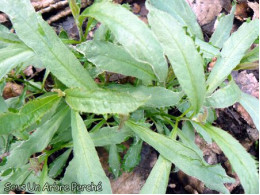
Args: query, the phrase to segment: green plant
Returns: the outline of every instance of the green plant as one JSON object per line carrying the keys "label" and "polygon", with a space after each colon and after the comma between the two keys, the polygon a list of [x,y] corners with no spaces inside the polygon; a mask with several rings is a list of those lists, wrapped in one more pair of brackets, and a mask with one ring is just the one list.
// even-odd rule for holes
{"label": "green plant", "polygon": [[[80,184],[102,183],[102,189],[96,189],[97,193],[111,193],[110,183],[100,163],[95,147],[105,147],[109,152],[109,164],[112,172],[116,177],[120,175],[121,167],[126,171],[130,171],[138,164],[143,141],[149,144],[161,154],[141,192],[142,193],[165,193],[172,164],[187,174],[199,179],[209,188],[224,193],[229,193],[223,183],[231,183],[235,180],[229,177],[220,165],[210,165],[205,162],[202,152],[194,142],[194,128],[208,143],[215,141],[224,152],[238,176],[246,193],[258,193],[259,184],[258,179],[257,163],[235,139],[225,131],[211,125],[215,119],[214,109],[228,107],[239,101],[249,113],[259,130],[259,119],[258,100],[252,96],[242,93],[231,77],[231,70],[246,67],[257,59],[255,50],[246,52],[258,37],[258,20],[246,22],[234,33],[230,36],[234,16],[235,4],[230,14],[221,18],[218,26],[209,43],[204,41],[202,32],[188,4],[182,0],[150,0],[145,4],[149,10],[148,17],[150,28],[124,7],[107,1],[97,1],[80,14],[80,1],[70,0],[70,5],[79,30],[80,41],[70,40],[67,35],[58,37],[49,25],[33,9],[29,0],[1,0],[0,9],[10,17],[16,34],[12,34],[4,27],[0,25],[0,66],[1,90],[6,81],[18,79],[6,76],[15,67],[17,72],[31,63],[47,69],[44,81],[51,72],[55,85],[51,93],[37,86],[33,95],[24,94],[9,103],[1,97],[0,102],[1,108],[0,121],[1,151],[10,153],[0,164],[1,178],[0,189],[4,194],[13,188],[7,188],[6,183],[17,184],[22,191],[25,183],[32,182],[40,184],[40,191],[25,189],[30,192],[46,192],[46,183],[69,184],[76,182]],[[105,71],[136,77],[134,83],[125,85],[108,82]],[[120,144],[131,137],[135,139],[134,143],[127,152],[122,163],[119,154],[125,150]],[[93,40],[86,41],[86,36],[97,21],[102,23]],[[89,189],[63,189],[52,192],[75,193],[88,193]],[[206,64],[214,57],[218,59],[212,71],[208,73]],[[63,153],[50,164],[49,159],[56,152]],[[176,108],[182,113],[178,116],[171,115],[171,111]],[[88,18],[87,29],[83,31],[82,24]],[[157,133],[151,129],[151,123],[155,124]],[[24,80],[24,86],[29,83],[35,87],[35,84]],[[94,78],[99,78],[100,84],[94,83]],[[171,66],[167,66],[166,55]],[[182,123],[182,130],[178,129]]]}

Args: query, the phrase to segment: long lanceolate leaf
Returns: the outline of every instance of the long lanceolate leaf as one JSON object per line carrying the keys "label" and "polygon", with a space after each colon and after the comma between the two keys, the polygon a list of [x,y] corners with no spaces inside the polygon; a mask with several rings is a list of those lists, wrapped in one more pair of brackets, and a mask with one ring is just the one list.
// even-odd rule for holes
{"label": "long lanceolate leaf", "polygon": [[141,190],[141,194],[165,194],[167,189],[170,172],[172,164],[172,163],[160,155],[149,176]]}
{"label": "long lanceolate leaf", "polygon": [[189,98],[195,112],[199,112],[200,107],[203,103],[205,95],[205,79],[203,67],[203,61],[196,49],[193,41],[190,37],[186,35],[183,29],[173,17],[166,13],[156,9],[147,3],[149,11],[148,19],[152,29],[160,41],[164,49],[165,53],[168,57],[170,61],[174,71],[182,88]]}
{"label": "long lanceolate leaf", "polygon": [[224,43],[229,37],[232,29],[234,17],[234,14],[236,9],[236,5],[235,4],[232,8],[231,13],[228,15],[222,17],[219,22],[215,31],[211,37],[210,42],[215,46],[219,48],[222,48]]}
{"label": "long lanceolate leaf", "polygon": [[236,84],[234,80],[232,80],[228,85],[220,89],[215,92],[210,96],[206,98],[205,105],[210,107],[217,108],[225,108],[230,106],[234,104],[240,100],[241,96],[241,91],[237,85]]}
{"label": "long lanceolate leaf", "polygon": [[174,92],[165,88],[161,87],[150,87],[140,86],[134,87],[130,85],[110,85],[109,88],[123,92],[129,93],[134,96],[136,97],[140,96],[141,97],[150,97],[147,102],[145,102],[144,106],[151,107],[166,107],[173,106],[179,103],[184,93],[180,92]]}
{"label": "long lanceolate leaf", "polygon": [[134,111],[145,103],[149,97],[135,97],[130,94],[126,93],[122,93],[108,90],[100,89],[93,91],[87,91],[75,88],[76,89],[69,89],[65,90],[66,96],[66,101],[71,108],[78,111],[92,113],[101,114],[112,113],[127,114]]}
{"label": "long lanceolate leaf", "polygon": [[101,41],[88,41],[76,46],[77,50],[84,54],[87,59],[101,69],[106,71],[118,73],[123,75],[136,77],[145,81],[150,84],[152,80],[156,80],[155,74],[153,72],[152,67],[147,64],[139,62],[136,60],[122,47],[109,42]]}
{"label": "long lanceolate leaf", "polygon": [[232,167],[239,177],[239,178],[244,189],[246,194],[258,194],[259,192],[259,183],[258,172],[256,162],[250,155],[250,154],[246,152],[242,145],[240,145],[238,141],[234,139],[231,135],[224,131],[218,128],[212,126],[208,124],[205,125],[201,127],[207,131],[207,132],[215,141],[224,153],[228,158],[232,166]]}
{"label": "long lanceolate leaf", "polygon": [[53,95],[45,97],[35,100],[34,100],[28,103],[17,113],[10,113],[12,112],[5,113],[0,115],[0,135],[7,134],[9,134],[15,131],[20,131],[28,127],[38,121],[51,109],[58,105],[59,102],[61,98],[56,95]]}
{"label": "long lanceolate leaf", "polygon": [[255,20],[248,23],[245,23],[234,33],[231,36],[225,43],[221,52],[221,56],[218,59],[207,81],[207,87],[208,85],[207,93],[210,94],[222,83],[231,72],[239,63],[243,57],[248,48],[249,48],[258,36],[259,34],[259,20]]}
{"label": "long lanceolate leaf", "polygon": [[165,12],[166,12],[176,19],[181,25],[188,27],[192,34],[197,36],[199,39],[203,40],[203,36],[202,31],[196,19],[196,15],[194,14],[192,10],[188,4],[185,0],[149,0],[150,4],[156,8]]}
{"label": "long lanceolate leaf", "polygon": [[80,115],[77,112],[73,111],[71,113],[71,125],[72,129],[73,145],[74,159],[78,169],[74,170],[77,180],[78,184],[91,184],[92,181],[96,185],[101,182],[101,189],[95,192],[87,191],[81,193],[111,193],[111,189],[109,180],[106,176],[104,171],[100,163],[99,158],[95,149],[94,143],[92,141],[90,137],[83,121]]}
{"label": "long lanceolate leaf", "polygon": [[234,181],[233,179],[227,176],[223,168],[219,165],[209,165],[202,159],[200,154],[199,154],[192,148],[177,141],[176,141],[154,132],[147,128],[137,124],[131,121],[127,121],[126,126],[132,129],[139,137],[150,145],[158,151],[162,156],[170,161],[176,165],[180,169],[187,174],[191,176],[195,177],[204,182],[206,186],[212,189],[219,191],[223,193],[228,193],[228,191],[225,187],[223,183],[229,183]]}
{"label": "long lanceolate leaf", "polygon": [[10,32],[8,31],[10,30],[6,31],[0,29],[0,48],[10,46],[8,45],[15,44],[24,44],[18,37],[17,35]]}
{"label": "long lanceolate leaf", "polygon": [[0,49],[0,80],[10,71],[17,66],[29,59],[35,55],[33,51],[27,47],[21,44],[12,44],[14,45],[4,48]]}
{"label": "long lanceolate leaf", "polygon": [[89,133],[91,138],[93,141],[96,147],[112,145],[113,144],[119,144],[126,140],[127,138],[132,136],[132,131],[127,128],[122,127],[119,131],[119,127],[117,126],[113,126],[115,127],[104,127],[93,132],[91,132]]}
{"label": "long lanceolate leaf", "polygon": [[259,66],[258,59],[259,61],[259,46],[256,46],[254,49],[247,52],[240,62],[240,63],[235,69],[235,70],[252,69],[257,69]]}
{"label": "long lanceolate leaf", "polygon": [[10,176],[6,178],[1,178],[0,187],[0,193],[3,194],[9,194],[10,190],[6,189],[6,183],[8,183],[16,185],[22,185],[26,179],[32,172],[33,171],[28,168],[30,168],[29,164],[26,165],[18,169],[12,174],[10,174]]}
{"label": "long lanceolate leaf", "polygon": [[0,167],[1,171],[2,170],[9,168],[17,168],[21,166],[22,165],[27,163],[30,156],[35,153],[43,151],[48,145],[53,136],[62,122],[64,118],[68,113],[69,107],[64,105],[64,107],[49,120],[36,130],[29,138],[29,139],[23,142],[19,145],[13,150],[11,152],[10,156],[7,157],[7,163],[3,166],[5,167]]}
{"label": "long lanceolate leaf", "polygon": [[53,29],[35,12],[29,0],[1,0],[0,10],[6,13],[10,18],[18,36],[22,41],[36,53],[46,68],[47,68],[62,82],[69,87],[81,87],[87,89],[95,88],[96,87],[95,83],[73,54],[61,41],[57,36]]}
{"label": "long lanceolate leaf", "polygon": [[249,95],[245,93],[242,93],[241,97],[239,101],[239,102],[246,110],[250,115],[257,129],[259,130],[259,100],[253,96]]}
{"label": "long lanceolate leaf", "polygon": [[[168,160],[161,155],[160,155],[149,176],[145,184],[141,190],[142,195],[143,194],[165,194],[167,187],[168,184],[169,176],[171,169],[172,162]],[[202,159],[203,157],[202,152],[196,144],[194,143],[195,139],[195,134],[193,128],[191,124],[185,121],[182,131],[178,130],[178,135],[184,145],[187,145],[197,151],[198,155],[200,155]],[[176,137],[173,133],[174,131],[173,130],[169,136],[172,139]]]}
{"label": "long lanceolate leaf", "polygon": [[160,45],[147,26],[136,16],[132,13],[119,5],[107,2],[102,2],[93,4],[92,6],[88,8],[82,13],[81,17],[91,17],[96,19],[107,26],[112,32],[115,36],[118,42],[137,60],[151,65],[154,71],[160,82],[165,82],[167,76],[168,68],[166,61],[164,57],[163,51]]}

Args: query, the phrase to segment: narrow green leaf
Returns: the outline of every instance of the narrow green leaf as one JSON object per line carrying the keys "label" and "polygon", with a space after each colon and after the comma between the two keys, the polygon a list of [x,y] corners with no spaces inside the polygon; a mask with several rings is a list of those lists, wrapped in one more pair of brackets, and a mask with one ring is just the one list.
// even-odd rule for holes
{"label": "narrow green leaf", "polygon": [[77,3],[77,0],[69,0],[69,5],[72,12],[74,18],[77,18],[79,16],[80,12],[80,8],[81,8],[80,4]]}
{"label": "narrow green leaf", "polygon": [[140,192],[142,194],[165,194],[167,189],[170,172],[172,164],[172,163],[160,155],[149,176],[145,183]]}
{"label": "narrow green leaf", "polygon": [[239,177],[239,178],[244,189],[246,194],[258,194],[259,192],[259,183],[258,172],[256,162],[240,143],[229,134],[221,129],[212,126],[208,124],[207,124],[203,126],[202,126],[210,135],[215,141],[227,157],[231,163],[232,167]]}
{"label": "narrow green leaf", "polygon": [[152,29],[160,41],[169,60],[170,61],[174,71],[182,88],[187,95],[192,105],[195,112],[199,112],[200,108],[203,104],[205,93],[205,77],[203,67],[203,61],[201,57],[197,51],[193,41],[190,37],[186,35],[183,29],[173,17],[166,13],[156,9],[147,3],[149,11],[148,19]]}
{"label": "narrow green leaf", "polygon": [[10,156],[7,157],[7,163],[2,167],[0,167],[1,171],[8,168],[12,168],[16,167],[17,168],[24,164],[26,164],[31,155],[44,150],[48,145],[50,141],[60,125],[63,121],[64,118],[68,112],[69,108],[67,106],[62,109],[49,120],[40,127],[30,136],[28,140],[24,141],[11,151]]}
{"label": "narrow green leaf", "polygon": [[197,36],[199,39],[203,40],[203,36],[202,31],[197,21],[196,15],[194,13],[186,1],[182,0],[150,0],[146,2],[148,2],[153,6],[158,9],[168,13],[169,14],[178,21],[181,25],[189,27],[188,28],[192,34]]}
{"label": "narrow green leaf", "polygon": [[0,114],[1,114],[8,111],[8,107],[3,97],[0,95]]}
{"label": "narrow green leaf", "polygon": [[174,92],[165,88],[161,87],[148,87],[142,86],[134,87],[130,85],[110,85],[109,88],[115,90],[113,89],[123,92],[129,93],[135,97],[140,97],[149,98],[146,102],[144,106],[151,107],[167,107],[176,105],[181,100],[183,93],[181,92]]}
{"label": "narrow green leaf", "polygon": [[129,172],[133,170],[140,162],[141,158],[141,152],[143,141],[141,139],[137,138],[136,138],[134,142],[130,147],[124,157],[123,165],[122,166],[124,170],[125,171]]}
{"label": "narrow green leaf", "polygon": [[100,3],[96,3],[91,6],[84,11],[81,15],[81,17],[90,17],[94,18],[102,23],[108,27],[114,35],[119,43],[137,60],[144,63],[148,63],[152,67],[154,72],[158,78],[160,82],[165,82],[167,77],[168,67],[166,61],[164,57],[163,51],[160,45],[149,29],[139,18],[129,11],[123,7],[109,2],[102,2]]}
{"label": "narrow green leaf", "polygon": [[0,80],[8,73],[14,68],[32,57],[35,55],[33,51],[27,47],[21,44],[12,44],[12,45],[5,48],[0,49]]}
{"label": "narrow green leaf", "polygon": [[0,45],[3,47],[5,47],[12,44],[23,44],[25,45],[18,37],[17,35],[12,33],[8,31],[9,32],[4,31],[0,31]]}
{"label": "narrow green leaf", "polygon": [[194,129],[192,125],[189,121],[185,121],[183,124],[182,128],[182,132],[185,136],[186,138],[193,141],[194,143],[195,141],[195,134]]}
{"label": "narrow green leaf", "polygon": [[147,128],[129,121],[125,124],[134,131],[139,137],[150,145],[154,148],[164,157],[176,165],[180,169],[187,174],[191,176],[195,177],[205,183],[206,186],[212,189],[219,191],[223,193],[228,193],[228,191],[225,187],[223,183],[227,183],[235,181],[233,179],[227,176],[223,168],[219,165],[208,165],[193,148],[186,146],[181,143],[154,132]]}
{"label": "narrow green leaf", "polygon": [[240,62],[240,63],[235,69],[235,70],[252,69],[257,69],[259,66],[259,61],[258,63],[259,57],[259,46],[256,47],[252,50],[247,52],[245,56],[244,56]]}
{"label": "narrow green leaf", "polygon": [[59,175],[60,175],[64,167],[65,166],[71,152],[71,149],[69,149],[66,151],[52,162],[49,167],[49,177],[54,178],[55,178]]}
{"label": "narrow green leaf", "polygon": [[115,144],[111,144],[113,145],[110,145],[109,154],[109,165],[111,169],[112,172],[116,178],[119,177],[120,171],[120,157],[117,150],[117,146]]}
{"label": "narrow green leaf", "polygon": [[[62,184],[67,185],[71,185],[72,182],[78,182],[77,176],[77,172],[76,174],[75,170],[78,170],[79,166],[78,168],[78,163],[76,158],[74,157],[70,162],[67,168],[66,169],[64,176],[61,181]],[[69,192],[68,190],[66,193],[75,194],[75,193],[79,194],[80,192],[81,191],[76,191],[76,189],[72,190],[71,188]],[[84,184],[86,184],[85,182]]]}
{"label": "narrow green leaf", "polygon": [[[33,194],[54,194],[67,193],[64,191],[60,191],[55,188],[52,188],[46,184],[48,184],[51,185],[56,183],[57,186],[58,182],[52,179],[47,175],[43,175],[45,176],[43,184],[43,187],[44,188],[40,189],[35,186],[35,188],[33,188],[33,183],[38,184],[42,183],[41,182],[40,177],[39,178],[38,174],[40,175],[42,174],[44,170],[40,171],[36,174],[33,172],[29,175],[23,183],[26,185],[26,192]],[[30,183],[31,188],[28,188],[28,186]],[[41,191],[42,189],[42,193]]]}
{"label": "narrow green leaf", "polygon": [[220,53],[219,49],[215,47],[209,43],[201,40],[202,39],[196,38],[195,40],[195,44],[198,48],[199,47],[200,54],[202,54],[204,59],[205,58],[212,59],[214,57],[216,57],[220,55]]}
{"label": "narrow green leaf", "polygon": [[0,25],[0,32],[2,32],[9,33],[9,29],[5,26],[1,24]]}
{"label": "narrow green leaf", "polygon": [[89,192],[86,190],[80,193],[92,193],[90,194],[97,193],[112,193],[109,180],[106,176],[104,171],[99,160],[99,158],[94,145],[90,136],[80,115],[76,111],[71,111],[71,120],[73,143],[73,147],[74,153],[75,163],[78,169],[74,170],[77,180],[75,181],[81,184],[91,184],[92,181],[96,186],[100,181],[102,188],[97,191]]}
{"label": "narrow green leaf", "polygon": [[46,194],[48,192],[44,190],[43,189],[43,188],[47,181],[48,173],[48,167],[47,160],[45,160],[45,163],[44,163],[42,171],[39,179],[40,191],[42,194]]}
{"label": "narrow green leaf", "polygon": [[189,121],[185,121],[185,124],[184,122],[181,132],[179,129],[178,131],[178,135],[181,140],[183,144],[189,146],[189,147],[194,149],[197,153],[198,154],[199,154],[202,159],[203,157],[203,153],[200,149],[195,143],[195,134],[193,126]]}
{"label": "narrow green leaf", "polygon": [[76,46],[77,50],[84,54],[87,59],[94,64],[99,68],[106,71],[118,73],[123,75],[136,77],[145,81],[149,84],[152,80],[156,80],[156,78],[151,67],[147,64],[140,62],[136,60],[129,54],[124,50],[124,48],[109,42],[101,41],[88,41]]}
{"label": "narrow green leaf", "polygon": [[221,52],[221,57],[219,57],[211,72],[209,77],[207,81],[208,88],[206,93],[210,94],[222,83],[231,72],[239,63],[248,49],[253,43],[258,36],[259,34],[259,20],[254,20],[248,23],[243,23],[243,25],[234,33],[231,36],[224,44],[223,48]]}
{"label": "narrow green leaf", "polygon": [[[148,178],[145,184],[141,190],[142,195],[143,194],[165,194],[167,189],[170,172],[172,163],[171,162],[160,155]],[[183,127],[184,127],[182,131],[178,130],[178,135],[184,145],[187,145],[192,148],[203,158],[203,156],[202,152],[194,142],[195,140],[194,136],[195,136],[192,125],[190,123],[186,122],[185,122]]]}
{"label": "narrow green leaf", "polygon": [[61,82],[69,87],[81,87],[85,89],[92,89],[97,87],[95,83],[73,54],[62,42],[58,37],[55,32],[42,18],[42,17],[35,12],[33,7],[30,2],[30,0],[2,0],[0,6],[0,10],[4,12],[9,16],[19,38],[29,47],[35,52],[46,68],[52,72]]}
{"label": "narrow green leaf", "polygon": [[52,145],[53,145],[54,149],[57,145],[63,145],[72,140],[71,129],[71,117],[69,113],[68,115],[66,115],[62,123],[58,129],[53,137],[53,138],[49,144]]}
{"label": "narrow green leaf", "polygon": [[215,46],[219,48],[222,48],[224,43],[226,42],[230,35],[233,25],[234,18],[234,14],[236,9],[236,5],[234,5],[229,15],[223,16],[220,18],[219,22],[215,31],[211,37],[209,41],[210,42]]}
{"label": "narrow green leaf", "polygon": [[205,102],[205,106],[216,108],[225,108],[230,106],[238,102],[241,96],[241,91],[239,88],[236,84],[234,80],[232,80],[228,85],[220,89],[219,89],[210,96],[206,98]]}
{"label": "narrow green leaf", "polygon": [[0,135],[7,134],[9,134],[15,131],[21,131],[38,121],[52,108],[57,106],[61,98],[56,95],[51,95],[49,96],[34,100],[26,104],[18,113],[14,113],[8,112],[9,113],[0,114]]}
{"label": "narrow green leaf", "polygon": [[28,164],[24,166],[15,170],[14,174],[13,172],[9,177],[2,179],[1,177],[0,188],[0,193],[3,194],[10,194],[8,193],[12,190],[10,188],[11,186],[8,187],[4,185],[9,182],[11,184],[21,185],[31,173],[32,172],[29,168]]}
{"label": "narrow green leaf", "polygon": [[119,144],[123,142],[129,137],[131,137],[133,133],[127,128],[123,127],[120,131],[118,126],[114,126],[116,127],[105,127],[91,133],[89,133],[89,134],[95,145],[97,147],[105,146],[113,144]]}
{"label": "narrow green leaf", "polygon": [[241,98],[239,101],[239,102],[246,110],[250,115],[257,129],[259,130],[259,100],[253,96],[249,95],[245,93],[242,93]]}
{"label": "narrow green leaf", "polygon": [[212,142],[212,140],[208,133],[202,128],[200,127],[202,126],[196,125],[198,124],[192,121],[191,123],[194,128],[203,138],[208,144],[211,144]]}
{"label": "narrow green leaf", "polygon": [[139,107],[143,105],[148,98],[144,99],[145,98],[137,98],[126,93],[116,92],[107,90],[99,89],[91,91],[83,91],[85,90],[74,88],[76,89],[68,89],[65,91],[66,95],[66,101],[71,108],[75,110],[83,112],[99,114],[112,113],[127,114],[134,111]]}

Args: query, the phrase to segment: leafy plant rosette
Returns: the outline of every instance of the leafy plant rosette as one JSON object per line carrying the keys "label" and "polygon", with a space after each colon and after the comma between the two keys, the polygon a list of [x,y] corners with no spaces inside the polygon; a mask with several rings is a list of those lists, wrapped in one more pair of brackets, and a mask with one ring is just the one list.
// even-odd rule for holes
{"label": "leafy plant rosette", "polygon": [[[209,188],[224,193],[229,193],[224,184],[233,183],[234,179],[227,175],[221,164],[210,165],[203,158],[202,152],[194,142],[194,128],[207,143],[216,142],[230,162],[246,193],[257,194],[259,188],[257,162],[243,147],[240,143],[224,130],[213,126],[215,108],[225,108],[239,102],[248,112],[259,130],[259,120],[258,99],[242,92],[231,77],[232,70],[247,68],[258,59],[258,47],[252,51],[248,49],[258,38],[259,21],[255,20],[246,22],[230,36],[234,18],[235,4],[229,14],[219,18],[219,23],[209,42],[204,41],[202,32],[194,14],[186,2],[182,0],[147,0],[146,5],[149,11],[148,17],[149,25],[145,24],[125,7],[108,1],[98,1],[80,13],[80,1],[70,0],[70,6],[79,31],[80,40],[76,41],[69,38],[63,30],[59,37],[33,8],[29,0],[1,0],[0,10],[9,16],[16,33],[12,34],[6,27],[0,25],[0,67],[1,93],[5,83],[11,79],[9,72],[14,68],[18,73],[25,67],[33,63],[36,67],[46,68],[42,87],[48,75],[54,79],[54,89],[50,92],[30,81],[24,80],[24,85],[35,89],[33,95],[24,93],[19,97],[5,100],[0,96],[0,148],[2,154],[0,192],[5,193],[15,189],[35,193],[112,193],[110,182],[102,167],[95,147],[104,147],[109,153],[109,162],[110,170],[116,178],[124,171],[130,171],[139,164],[143,141],[161,153],[140,193],[165,193],[172,165],[183,172],[200,180]],[[106,72],[111,72],[131,77],[133,81],[126,84],[110,83]],[[101,23],[92,40],[87,40],[88,34],[97,22]],[[121,143],[132,138],[133,143],[121,160],[125,149]],[[211,72],[207,72],[207,65],[213,57],[218,59]],[[27,188],[29,182],[39,184],[38,188]],[[170,113],[176,109],[180,114],[176,116]],[[57,188],[48,188],[47,184],[55,184]],[[59,153],[58,157],[53,160],[53,155]],[[87,18],[86,30],[83,24]],[[72,188],[71,183],[78,184]]]}

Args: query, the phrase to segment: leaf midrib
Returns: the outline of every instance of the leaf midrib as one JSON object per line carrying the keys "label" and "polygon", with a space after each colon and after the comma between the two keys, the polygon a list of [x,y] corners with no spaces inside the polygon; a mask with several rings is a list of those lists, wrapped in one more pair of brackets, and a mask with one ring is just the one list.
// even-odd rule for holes
{"label": "leaf midrib", "polygon": [[[49,48],[49,47],[42,35],[38,33],[38,31],[33,28],[28,22],[28,21],[24,16],[19,13],[21,12],[15,12],[19,14],[19,17],[23,18],[24,23],[26,23],[26,24],[29,28],[30,30],[31,28],[31,33],[34,33],[42,42],[43,43],[44,43],[46,49],[47,47],[49,51],[54,57],[62,66],[63,67],[64,67],[66,71],[67,69],[67,72],[71,74],[71,76],[75,78],[75,80],[79,82],[82,86],[86,87],[86,89],[89,89],[88,86],[81,82],[82,81],[77,79],[79,78],[71,72],[70,71],[66,66],[64,66],[65,64],[58,58],[57,57],[54,52],[53,52],[51,48]],[[36,21],[37,19],[37,23],[40,27],[41,25],[41,24],[38,20],[38,18],[35,13],[34,13],[32,17],[35,17]],[[16,20],[14,16],[15,15],[11,15],[13,16],[13,20]],[[40,22],[44,22],[46,21],[42,21]],[[30,49],[34,50],[33,48]],[[93,87],[96,85],[91,86]]]}
{"label": "leaf midrib", "polygon": [[[170,29],[169,29],[167,24],[166,26],[163,20],[161,20],[161,23],[163,23],[165,27],[165,28],[168,32],[168,33],[172,38],[175,41],[176,45],[178,48],[180,52],[183,57],[186,67],[188,71],[189,76],[191,81],[190,83],[195,93],[196,100],[197,104],[195,109],[197,110],[200,102],[199,101],[199,96],[196,94],[199,94],[198,89],[195,84],[194,79],[192,76],[192,72],[189,66],[189,64],[186,58],[186,56],[180,46],[178,42],[173,35],[175,33],[171,33]],[[185,33],[184,36],[186,36]],[[191,100],[192,102],[192,97]],[[186,38],[188,38],[187,36]]]}

